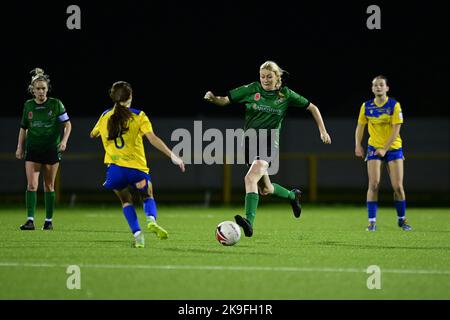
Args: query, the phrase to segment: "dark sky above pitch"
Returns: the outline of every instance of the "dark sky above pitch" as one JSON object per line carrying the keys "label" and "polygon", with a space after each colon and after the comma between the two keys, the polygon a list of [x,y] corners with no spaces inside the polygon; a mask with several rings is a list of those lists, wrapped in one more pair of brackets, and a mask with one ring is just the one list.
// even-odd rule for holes
{"label": "dark sky above pitch", "polygon": [[9,107],[4,109],[5,116],[19,116],[24,100],[29,98],[26,92],[30,70],[39,65],[51,75],[54,89],[53,95],[62,99],[73,116],[90,116],[109,106],[108,89],[115,80],[127,80],[134,86],[136,105],[151,109],[153,114],[163,116],[240,115],[242,110],[235,108],[224,111],[206,104],[202,99],[207,89],[222,94],[234,87],[258,80],[258,66],[267,59],[275,60],[290,73],[286,80],[288,85],[317,104],[326,115],[338,117],[356,117],[361,102],[371,97],[370,82],[375,75],[384,74],[390,79],[391,95],[401,101],[407,116],[449,116],[446,98],[449,48],[446,35],[449,28],[444,24],[442,3],[398,2],[380,2],[382,30],[369,30],[366,25],[368,2],[351,3],[345,2],[332,3],[321,1],[294,4],[286,1],[268,2],[242,2],[128,1],[124,2],[82,1],[77,3],[81,9],[81,30],[68,30],[66,9],[73,2],[38,2],[10,4],[2,22],[2,32],[7,92],[6,100]]}

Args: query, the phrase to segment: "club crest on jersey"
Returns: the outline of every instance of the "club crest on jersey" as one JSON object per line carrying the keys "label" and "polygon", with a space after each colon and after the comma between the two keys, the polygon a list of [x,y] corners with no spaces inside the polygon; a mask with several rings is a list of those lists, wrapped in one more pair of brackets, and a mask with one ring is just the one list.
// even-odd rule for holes
{"label": "club crest on jersey", "polygon": [[260,93],[256,93],[254,97],[254,99],[255,101],[259,101],[261,97]]}
{"label": "club crest on jersey", "polygon": [[275,102],[276,104],[280,104],[284,102],[286,99],[283,97],[278,98]]}
{"label": "club crest on jersey", "polygon": [[28,118],[30,121],[33,117],[33,113],[31,110],[28,114]]}
{"label": "club crest on jersey", "polygon": [[52,111],[51,109],[48,113],[49,117],[50,116],[52,115]]}

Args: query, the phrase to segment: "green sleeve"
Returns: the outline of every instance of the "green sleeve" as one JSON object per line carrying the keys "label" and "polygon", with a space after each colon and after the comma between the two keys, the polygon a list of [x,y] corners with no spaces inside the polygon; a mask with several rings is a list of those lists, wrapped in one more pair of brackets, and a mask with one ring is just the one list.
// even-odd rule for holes
{"label": "green sleeve", "polygon": [[57,100],[57,114],[58,116],[64,114],[66,112],[65,108],[63,104],[60,100]]}
{"label": "green sleeve", "polygon": [[245,101],[245,98],[252,94],[256,92],[255,90],[255,86],[256,82],[252,82],[254,83],[249,84],[230,90],[228,94],[228,97],[231,103],[240,103]]}
{"label": "green sleeve", "polygon": [[310,101],[304,97],[299,94],[295,92],[290,89],[288,89],[289,95],[289,102],[290,106],[305,108],[309,106],[310,105]]}
{"label": "green sleeve", "polygon": [[21,121],[21,128],[26,129],[28,129],[29,125],[27,109],[26,106],[24,106],[23,111],[23,113]]}

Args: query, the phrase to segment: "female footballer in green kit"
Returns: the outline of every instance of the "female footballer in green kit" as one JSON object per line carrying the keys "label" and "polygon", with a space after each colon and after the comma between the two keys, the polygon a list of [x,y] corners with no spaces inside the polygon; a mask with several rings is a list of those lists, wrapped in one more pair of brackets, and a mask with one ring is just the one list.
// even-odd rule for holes
{"label": "female footballer in green kit", "polygon": [[[55,202],[55,195],[54,188],[56,175],[58,170],[62,152],[66,150],[67,144],[71,131],[71,122],[63,104],[60,100],[46,96],[49,90],[50,80],[41,68],[37,68],[32,71],[32,78],[29,87],[29,92],[35,97],[25,102],[19,135],[16,153],[16,158],[21,159],[25,158],[25,165],[27,180],[26,202],[27,214],[27,219],[26,223],[20,226],[20,230],[35,230],[34,220],[37,198],[37,192],[40,172],[43,167],[44,171],[44,185],[46,218],[44,223],[43,230],[53,230],[53,224],[52,224]],[[62,126],[64,130],[63,136],[61,140],[61,130]]]}
{"label": "female footballer in green kit", "polygon": [[[330,145],[331,139],[326,129],[319,109],[305,98],[282,84],[283,71],[274,61],[267,61],[260,66],[259,73],[260,81],[251,83],[229,91],[227,96],[215,96],[210,90],[206,93],[204,98],[211,103],[221,106],[225,106],[231,103],[244,103],[246,108],[245,123],[244,130],[255,129],[258,133],[258,141],[261,130],[270,130],[271,149],[275,148],[278,154],[279,132],[288,107],[295,107],[304,108],[312,113],[318,127],[322,142]],[[250,159],[249,154],[253,144],[244,139],[246,161],[250,168],[245,177],[245,218],[239,215],[234,216],[236,221],[243,229],[246,236],[251,237],[253,233],[253,225],[259,200],[259,195],[272,195],[289,200],[295,217],[300,217],[301,212],[300,197],[302,192],[296,188],[290,191],[270,180],[268,170],[270,163],[267,153],[263,154],[261,147],[257,147],[255,158]],[[259,141],[255,144],[260,146]]]}

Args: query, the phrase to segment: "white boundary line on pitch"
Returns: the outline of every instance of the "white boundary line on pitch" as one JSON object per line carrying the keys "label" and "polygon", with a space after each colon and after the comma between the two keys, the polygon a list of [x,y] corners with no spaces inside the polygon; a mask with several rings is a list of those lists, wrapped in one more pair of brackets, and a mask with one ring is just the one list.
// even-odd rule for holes
{"label": "white boundary line on pitch", "polygon": [[[261,271],[284,272],[317,272],[340,273],[366,273],[367,269],[349,268],[330,268],[294,267],[272,267],[250,266],[228,266],[184,265],[130,265],[86,264],[76,264],[81,268],[104,269],[147,269],[152,270],[156,269],[163,270],[193,270],[228,271]],[[45,268],[67,268],[70,264],[31,263],[4,262],[0,262],[0,267]],[[450,270],[422,270],[400,269],[382,269],[382,273],[409,274],[445,275],[450,275]]]}

